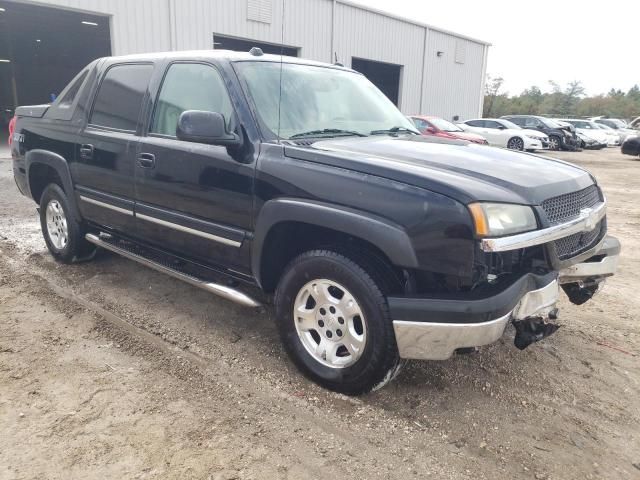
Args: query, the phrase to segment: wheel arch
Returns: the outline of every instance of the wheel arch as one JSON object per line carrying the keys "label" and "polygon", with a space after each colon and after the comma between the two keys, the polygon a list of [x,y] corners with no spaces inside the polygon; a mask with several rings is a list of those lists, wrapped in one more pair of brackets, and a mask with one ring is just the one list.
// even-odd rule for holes
{"label": "wheel arch", "polygon": [[55,183],[59,185],[66,194],[74,216],[76,220],[80,221],[81,217],[74,193],[73,184],[68,163],[66,159],[57,153],[45,150],[35,149],[28,152],[25,156],[25,168],[30,197],[38,204],[42,193],[48,184]]}
{"label": "wheel arch", "polygon": [[[345,207],[312,201],[286,198],[271,200],[265,203],[257,219],[252,248],[252,272],[257,282],[266,291],[273,291],[281,272],[270,271],[270,262],[282,270],[289,259],[299,253],[295,248],[287,250],[278,247],[295,245],[298,238],[290,238],[297,232],[296,228],[307,228],[320,233],[339,244],[346,238],[354,239],[359,244],[384,258],[391,266],[403,268],[417,268],[418,262],[411,240],[402,227],[377,216]],[[300,238],[300,242],[304,245],[306,239]],[[310,247],[318,246],[311,243]]]}

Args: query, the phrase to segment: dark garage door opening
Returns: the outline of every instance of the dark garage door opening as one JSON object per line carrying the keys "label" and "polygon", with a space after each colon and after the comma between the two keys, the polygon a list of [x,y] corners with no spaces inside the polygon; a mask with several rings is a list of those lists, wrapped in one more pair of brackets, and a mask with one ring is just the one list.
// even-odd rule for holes
{"label": "dark garage door opening", "polygon": [[111,55],[110,29],[108,17],[36,5],[0,0],[0,109],[5,110],[13,110],[16,106],[51,102],[52,95],[58,95],[69,81],[85,66],[96,58]]}
{"label": "dark garage door opening", "polygon": [[275,54],[280,55],[281,53],[286,56],[298,57],[299,48],[283,46],[280,45],[232,37],[218,35],[214,35],[213,39],[214,45],[214,49],[223,50],[229,50],[247,52],[253,47],[260,47],[265,54]]}
{"label": "dark garage door opening", "polygon": [[353,57],[352,60],[352,69],[358,71],[364,75],[375,85],[397,106],[399,106],[399,99],[400,79],[402,66],[388,63],[380,62]]}

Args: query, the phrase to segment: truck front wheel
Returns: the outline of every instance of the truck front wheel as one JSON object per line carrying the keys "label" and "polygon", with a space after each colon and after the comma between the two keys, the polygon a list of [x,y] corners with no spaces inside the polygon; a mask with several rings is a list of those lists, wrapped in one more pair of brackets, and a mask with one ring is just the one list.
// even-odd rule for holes
{"label": "truck front wheel", "polygon": [[95,247],[85,240],[82,225],[73,218],[66,194],[58,184],[50,184],[44,190],[41,197],[39,210],[41,227],[46,245],[53,257],[58,261],[65,263],[70,263],[90,257],[95,252]]}
{"label": "truck front wheel", "polygon": [[275,295],[276,318],[281,338],[288,353],[300,370],[312,380],[329,389],[351,395],[361,394],[381,387],[394,378],[399,369],[400,362],[387,303],[380,286],[384,283],[375,281],[375,270],[362,262],[357,263],[344,255],[328,250],[315,250],[301,254],[290,263],[280,281]]}

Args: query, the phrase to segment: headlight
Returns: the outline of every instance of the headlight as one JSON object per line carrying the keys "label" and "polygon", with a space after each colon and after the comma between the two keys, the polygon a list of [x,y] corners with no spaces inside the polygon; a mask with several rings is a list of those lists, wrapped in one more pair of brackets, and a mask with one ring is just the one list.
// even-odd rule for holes
{"label": "headlight", "polygon": [[479,237],[496,237],[525,232],[537,229],[537,223],[535,215],[531,207],[511,204],[489,203],[476,203],[468,205],[473,218],[476,232]]}
{"label": "headlight", "polygon": [[532,135],[526,135],[527,138],[538,141],[541,140],[541,137]]}

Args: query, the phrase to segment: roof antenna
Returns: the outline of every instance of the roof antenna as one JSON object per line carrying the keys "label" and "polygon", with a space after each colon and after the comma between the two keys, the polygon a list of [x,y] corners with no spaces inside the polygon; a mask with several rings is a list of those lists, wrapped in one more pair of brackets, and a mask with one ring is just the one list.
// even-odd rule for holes
{"label": "roof antenna", "polygon": [[281,141],[280,133],[281,129],[281,114],[282,92],[283,61],[284,47],[284,33],[285,11],[285,0],[282,0],[281,27],[281,34],[280,57],[280,67],[279,90],[278,113],[278,122],[277,141],[280,145]]}

